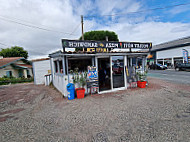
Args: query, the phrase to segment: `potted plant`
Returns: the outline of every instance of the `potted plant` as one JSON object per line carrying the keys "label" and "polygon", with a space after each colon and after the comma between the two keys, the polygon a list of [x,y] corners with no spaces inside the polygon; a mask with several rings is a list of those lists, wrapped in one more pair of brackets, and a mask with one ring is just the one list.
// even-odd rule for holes
{"label": "potted plant", "polygon": [[147,81],[146,80],[147,76],[147,72],[145,71],[138,71],[137,74],[138,77],[137,86],[141,88],[145,88],[146,86]]}
{"label": "potted plant", "polygon": [[87,73],[82,74],[84,73],[78,74],[78,73],[74,76],[73,81],[73,83],[79,86],[79,88],[76,88],[76,92],[77,96],[78,99],[83,98],[84,98],[85,93],[85,89],[84,86],[86,85]]}

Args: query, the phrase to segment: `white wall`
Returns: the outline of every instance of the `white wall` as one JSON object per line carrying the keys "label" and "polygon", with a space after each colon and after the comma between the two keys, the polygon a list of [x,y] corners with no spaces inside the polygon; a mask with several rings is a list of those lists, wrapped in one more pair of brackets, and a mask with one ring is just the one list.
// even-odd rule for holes
{"label": "white wall", "polygon": [[177,57],[183,57],[183,50],[181,49],[186,49],[190,54],[190,46],[186,46],[188,47],[182,47],[171,49],[160,51],[158,51],[156,52],[157,56],[156,54],[157,58],[158,59],[168,58]]}
{"label": "white wall", "polygon": [[45,84],[45,79],[44,75],[48,74],[48,70],[51,70],[50,65],[50,60],[44,60],[40,61],[34,61],[33,63],[33,67],[34,81],[35,84]]}

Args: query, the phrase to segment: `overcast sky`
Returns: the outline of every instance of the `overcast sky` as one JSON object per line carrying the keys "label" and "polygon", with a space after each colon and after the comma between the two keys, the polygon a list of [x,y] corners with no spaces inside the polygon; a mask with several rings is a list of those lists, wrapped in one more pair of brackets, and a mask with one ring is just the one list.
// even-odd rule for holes
{"label": "overcast sky", "polygon": [[[153,45],[188,36],[190,36],[190,0],[167,0],[167,4],[165,0],[0,0],[0,48],[4,48],[17,45],[22,47],[29,52],[29,59],[48,57],[48,54],[62,49],[61,42],[61,38],[72,39],[78,39],[81,35],[80,15],[87,16],[84,19],[84,32],[95,30],[110,30],[117,33],[120,41],[152,42]],[[146,11],[144,10],[173,5],[182,4],[187,4],[185,5],[164,9],[149,11],[138,13],[131,13],[129,12]],[[118,16],[101,16],[104,15],[111,15],[118,14]]]}

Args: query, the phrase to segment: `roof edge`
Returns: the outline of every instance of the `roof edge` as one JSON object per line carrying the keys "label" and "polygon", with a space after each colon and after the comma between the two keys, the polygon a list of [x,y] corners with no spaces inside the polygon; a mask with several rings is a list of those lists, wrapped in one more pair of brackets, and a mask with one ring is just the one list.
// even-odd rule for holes
{"label": "roof edge", "polygon": [[11,62],[0,67],[0,69],[1,69],[7,66],[20,60],[24,60],[22,59],[27,60],[23,57],[20,58]]}

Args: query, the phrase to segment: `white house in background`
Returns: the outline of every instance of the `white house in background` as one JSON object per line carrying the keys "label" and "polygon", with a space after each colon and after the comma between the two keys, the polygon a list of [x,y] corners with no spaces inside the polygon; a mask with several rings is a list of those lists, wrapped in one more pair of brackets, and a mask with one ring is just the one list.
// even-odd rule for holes
{"label": "white house in background", "polygon": [[6,76],[9,77],[13,77],[20,78],[18,77],[26,78],[33,77],[32,68],[32,67],[24,57],[9,57],[3,58],[1,55],[0,60],[0,77]]}
{"label": "white house in background", "polygon": [[50,61],[50,59],[48,58],[41,58],[43,59],[38,59],[32,60],[33,69],[34,79],[34,84],[45,84],[45,80],[44,76],[48,74],[51,74]]}

